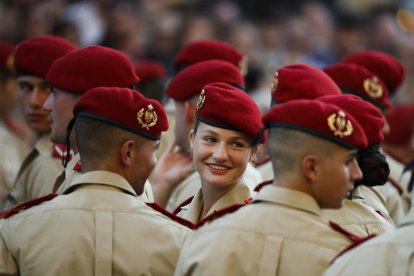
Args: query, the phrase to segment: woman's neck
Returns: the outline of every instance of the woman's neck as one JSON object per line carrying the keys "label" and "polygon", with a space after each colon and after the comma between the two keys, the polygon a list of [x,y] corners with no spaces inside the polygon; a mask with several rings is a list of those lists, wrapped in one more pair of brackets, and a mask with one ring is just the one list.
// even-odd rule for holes
{"label": "woman's neck", "polygon": [[219,187],[211,185],[212,184],[205,183],[204,184],[202,180],[202,193],[203,207],[200,214],[199,220],[203,219],[207,214],[216,202],[226,194],[234,187],[239,183],[239,181],[235,181],[234,183]]}

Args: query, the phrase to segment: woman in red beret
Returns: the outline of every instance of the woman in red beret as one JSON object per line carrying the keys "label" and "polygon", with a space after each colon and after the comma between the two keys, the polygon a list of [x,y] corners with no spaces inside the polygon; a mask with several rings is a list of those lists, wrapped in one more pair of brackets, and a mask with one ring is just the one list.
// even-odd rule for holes
{"label": "woman in red beret", "polygon": [[252,199],[252,194],[243,179],[243,175],[248,163],[254,156],[257,151],[259,143],[263,143],[263,125],[259,108],[247,93],[230,85],[222,83],[214,83],[205,86],[198,100],[196,117],[197,119],[195,128],[190,133],[190,141],[193,154],[193,165],[200,175],[201,183],[201,188],[196,195],[186,200],[176,209],[174,213],[196,224],[200,222],[216,212],[237,204],[247,204]]}

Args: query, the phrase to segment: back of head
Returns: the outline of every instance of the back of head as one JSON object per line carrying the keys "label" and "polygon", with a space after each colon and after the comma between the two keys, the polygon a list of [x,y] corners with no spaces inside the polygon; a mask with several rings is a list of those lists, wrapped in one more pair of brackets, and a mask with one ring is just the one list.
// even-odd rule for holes
{"label": "back of head", "polygon": [[191,65],[199,62],[213,59],[226,61],[231,63],[238,68],[244,76],[247,72],[247,64],[248,60],[246,56],[231,45],[227,43],[222,41],[212,40],[197,40],[190,43],[183,47],[183,48],[176,56],[173,63],[174,70],[178,72]]}
{"label": "back of head", "polygon": [[167,79],[167,75],[165,67],[161,62],[154,60],[138,60],[135,65],[135,69],[136,75],[140,77],[140,81],[137,85],[137,90],[141,91],[144,95],[149,98],[158,100],[159,102],[163,103],[165,96],[164,90]]}
{"label": "back of head", "polygon": [[308,154],[315,154],[327,158],[332,155],[332,153],[340,147],[336,144],[326,140],[321,139],[305,132],[287,128],[270,128],[268,135],[268,141],[267,146],[276,178],[283,177],[288,175],[297,173],[303,157]]}
{"label": "back of head", "polygon": [[28,39],[18,44],[14,56],[14,65],[18,74],[21,75],[34,75],[42,78],[46,78],[47,73],[53,63],[58,59],[64,56],[69,52],[76,49],[76,46],[64,39],[56,36],[48,35],[45,35],[29,39]]}
{"label": "back of head", "polygon": [[171,81],[167,87],[166,91],[168,96],[179,102],[183,102],[199,94],[205,85],[216,82],[220,82],[228,84],[241,89],[244,89],[245,82],[243,77],[235,66],[228,62],[219,60],[210,60],[204,61],[192,65],[178,73]]}
{"label": "back of head", "polygon": [[[278,165],[279,169],[278,173],[282,173],[279,168],[288,169],[289,166],[281,163],[292,164],[299,161],[297,159],[303,158],[305,153],[312,151],[321,153],[329,153],[331,149],[340,146],[348,149],[365,148],[367,145],[367,139],[362,127],[356,119],[336,105],[313,100],[296,100],[286,103],[277,105],[271,108],[263,117],[263,122],[269,130],[268,146],[269,152],[273,162]],[[285,161],[281,162],[278,154],[284,157]]]}
{"label": "back of head", "polygon": [[99,46],[89,46],[87,47],[78,49],[69,53],[65,56],[57,60],[52,65],[47,75],[47,80],[51,86],[69,93],[78,94],[82,94],[91,89],[98,87],[115,87],[132,88],[139,80],[135,73],[135,69],[133,64],[125,54],[110,48]]}

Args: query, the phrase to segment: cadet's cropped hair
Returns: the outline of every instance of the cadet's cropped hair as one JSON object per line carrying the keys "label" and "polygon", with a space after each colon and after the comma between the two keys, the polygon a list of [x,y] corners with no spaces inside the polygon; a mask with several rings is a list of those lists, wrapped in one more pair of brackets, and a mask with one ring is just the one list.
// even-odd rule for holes
{"label": "cadet's cropped hair", "polygon": [[268,150],[273,166],[273,168],[277,176],[283,175],[292,172],[299,168],[299,166],[303,158],[308,154],[315,154],[327,158],[341,147],[327,140],[324,140],[312,135],[295,129],[279,128],[270,128],[267,143]]}

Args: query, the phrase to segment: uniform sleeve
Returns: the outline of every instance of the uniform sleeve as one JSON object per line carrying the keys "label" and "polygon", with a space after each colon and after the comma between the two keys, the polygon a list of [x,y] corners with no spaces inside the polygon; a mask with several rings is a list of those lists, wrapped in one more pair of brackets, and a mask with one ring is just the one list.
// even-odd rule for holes
{"label": "uniform sleeve", "polygon": [[[278,246],[273,243],[279,241],[267,241],[261,236],[255,234],[237,231],[238,230],[211,231],[206,230],[201,232],[196,232],[191,236],[187,240],[180,255],[175,274],[176,276],[187,275],[276,275],[279,257],[278,256]],[[259,261],[252,261],[252,256],[260,256]],[[262,265],[267,263],[267,267]],[[269,262],[270,257],[273,261]],[[271,255],[267,254],[271,251]],[[267,248],[272,250],[265,250]]]}
{"label": "uniform sleeve", "polygon": [[8,248],[3,235],[4,231],[7,231],[7,226],[4,220],[1,220],[0,223],[0,275],[18,275],[17,272],[17,266]]}

